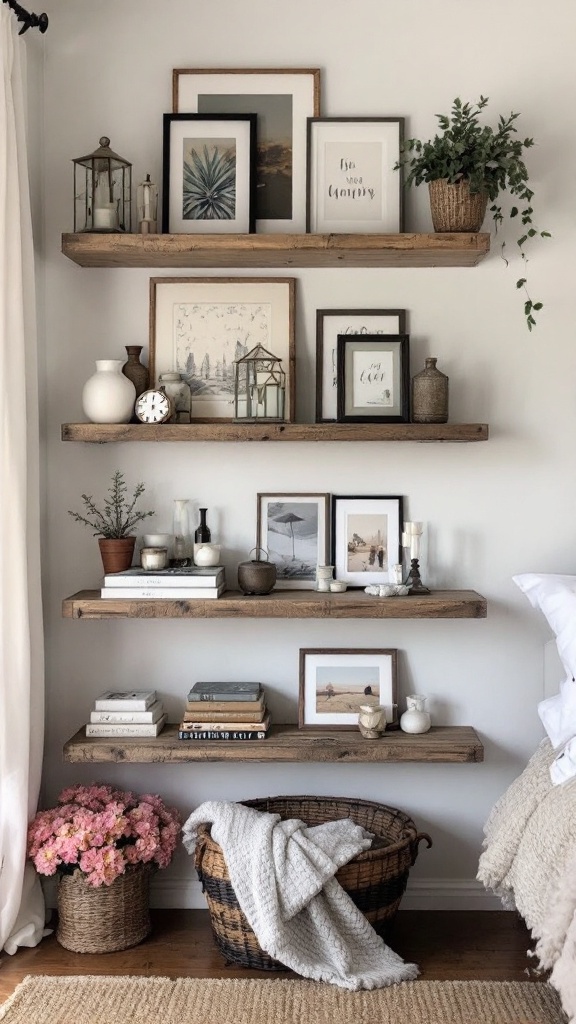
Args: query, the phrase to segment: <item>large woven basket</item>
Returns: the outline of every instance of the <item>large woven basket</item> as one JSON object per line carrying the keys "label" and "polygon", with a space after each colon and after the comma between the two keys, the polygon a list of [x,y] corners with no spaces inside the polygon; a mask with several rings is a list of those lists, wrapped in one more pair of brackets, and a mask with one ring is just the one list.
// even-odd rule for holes
{"label": "large woven basket", "polygon": [[56,936],[60,944],[68,950],[83,953],[103,953],[123,950],[138,944],[149,934],[151,927],[149,912],[149,894],[151,869],[149,865],[142,865],[134,868],[129,868],[109,886],[104,885],[96,887],[89,885],[80,871],[60,877],[58,889],[58,924]]}
{"label": "large woven basket", "polygon": [[[245,805],[261,811],[279,814],[281,819],[299,819],[311,826],[348,817],[376,835],[371,848],[355,857],[338,871],[335,877],[377,932],[382,935],[396,913],[407,884],[409,869],[415,862],[420,841],[425,838],[429,848],[432,844],[429,835],[418,833],[413,820],[400,810],[369,801],[344,798],[324,798],[305,796],[289,796],[243,801]],[[206,897],[215,941],[227,962],[259,970],[284,970],[284,966],[263,951],[238,904],[221,848],[212,838],[209,824],[199,828],[195,854],[195,863]]]}
{"label": "large woven basket", "polygon": [[480,231],[485,217],[488,198],[486,192],[470,193],[468,182],[464,180],[456,183],[451,183],[446,179],[437,179],[429,183],[429,191],[430,207],[434,231],[439,232],[476,232]]}

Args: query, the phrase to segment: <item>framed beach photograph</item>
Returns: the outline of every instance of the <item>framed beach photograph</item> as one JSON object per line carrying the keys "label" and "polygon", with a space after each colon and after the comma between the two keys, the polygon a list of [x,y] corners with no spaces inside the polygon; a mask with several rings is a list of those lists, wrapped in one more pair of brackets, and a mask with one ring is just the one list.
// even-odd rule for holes
{"label": "framed beach photograph", "polygon": [[403,498],[399,496],[338,496],[332,495],[332,553],[331,562],[335,565],[335,578],[345,580],[351,587],[364,587],[374,584],[394,583],[392,567],[402,561],[401,536],[403,517]]}
{"label": "framed beach photograph", "polygon": [[308,119],[307,140],[307,231],[317,233],[398,233],[403,231],[403,200],[402,173],[393,168],[400,157],[404,131],[404,119],[392,117],[313,117]]}
{"label": "framed beach photograph", "polygon": [[303,494],[262,493],[257,495],[257,546],[267,552],[270,561],[275,564],[277,571],[276,589],[314,589],[316,585],[316,569],[318,564],[327,564],[329,557],[329,518],[330,494],[311,493]]}
{"label": "framed beach photograph", "polygon": [[352,309],[319,309],[316,313],[316,422],[329,422],[337,420],[337,342],[340,335],[353,336],[403,334],[407,331],[407,317],[405,309],[372,309],[368,310]]}
{"label": "framed beach photograph", "polygon": [[383,706],[386,710],[386,723],[393,723],[396,717],[397,693],[397,649],[373,649],[300,649],[299,696],[299,728],[349,729],[357,729],[360,706],[366,704]]}
{"label": "framed beach photograph", "polygon": [[173,74],[173,112],[178,113],[196,112],[206,114],[221,113],[232,117],[237,113],[257,114],[256,206],[257,232],[304,232],[306,228],[306,144],[307,118],[320,116],[320,70],[312,68],[278,69],[239,69],[174,69]]}
{"label": "framed beach photograph", "polygon": [[337,367],[337,422],[410,422],[409,336],[405,334],[395,335],[338,336]]}
{"label": "framed beach photograph", "polygon": [[163,153],[162,229],[164,233],[249,233],[255,230],[256,155],[256,114],[239,114],[232,117],[222,114],[164,114]]}
{"label": "framed beach photograph", "polygon": [[150,335],[149,362],[151,387],[158,387],[160,373],[178,371],[191,387],[191,421],[215,422],[234,418],[235,361],[259,344],[281,359],[286,378],[285,420],[290,421],[294,419],[294,398],[295,331],[294,323],[295,279],[291,278],[152,278],[150,282]]}

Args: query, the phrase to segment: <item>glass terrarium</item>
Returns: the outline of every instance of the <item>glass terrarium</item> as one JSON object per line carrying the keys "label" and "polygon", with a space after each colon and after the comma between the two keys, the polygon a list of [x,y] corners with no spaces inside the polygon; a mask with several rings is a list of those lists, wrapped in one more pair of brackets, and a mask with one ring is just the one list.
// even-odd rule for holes
{"label": "glass terrarium", "polygon": [[286,385],[286,375],[281,366],[282,360],[261,345],[257,345],[245,355],[235,360],[235,396],[234,403],[235,421],[242,422],[283,421],[284,416]]}

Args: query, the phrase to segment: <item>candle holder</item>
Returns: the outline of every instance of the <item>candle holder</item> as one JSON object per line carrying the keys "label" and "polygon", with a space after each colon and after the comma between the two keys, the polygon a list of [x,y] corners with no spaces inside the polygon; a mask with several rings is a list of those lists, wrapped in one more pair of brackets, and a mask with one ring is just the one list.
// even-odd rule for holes
{"label": "candle holder", "polygon": [[406,582],[409,589],[409,594],[429,594],[430,590],[422,583],[419,566],[420,542],[423,531],[423,522],[405,522],[402,537],[402,546],[409,550],[410,562],[410,570]]}
{"label": "candle holder", "polygon": [[419,562],[417,558],[413,558],[412,557],[410,571],[405,584],[409,587],[409,594],[429,594],[430,590],[423,585],[420,575],[419,566]]}
{"label": "candle holder", "polygon": [[132,164],[110,149],[110,138],[103,136],[100,140],[100,146],[94,152],[74,160],[74,232],[131,232],[131,174]]}

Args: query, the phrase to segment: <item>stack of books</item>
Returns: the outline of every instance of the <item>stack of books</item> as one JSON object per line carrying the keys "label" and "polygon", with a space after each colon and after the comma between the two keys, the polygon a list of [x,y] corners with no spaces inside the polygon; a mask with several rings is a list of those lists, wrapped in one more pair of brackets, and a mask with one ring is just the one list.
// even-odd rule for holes
{"label": "stack of books", "polygon": [[183,717],[178,734],[179,739],[189,741],[224,740],[256,740],[265,739],[270,725],[270,716],[267,709],[263,687],[257,682],[197,682],[189,692]]}
{"label": "stack of books", "polygon": [[160,733],[166,722],[167,716],[155,690],[143,691],[116,691],[108,690],[98,697],[90,714],[90,721],[86,726],[86,736],[97,737],[155,737]]}
{"label": "stack of books", "polygon": [[169,568],[152,572],[137,566],[117,573],[105,574],[100,597],[107,599],[127,598],[132,599],[199,599],[206,600],[219,598],[225,589],[225,571],[223,566],[204,567],[193,566]]}

